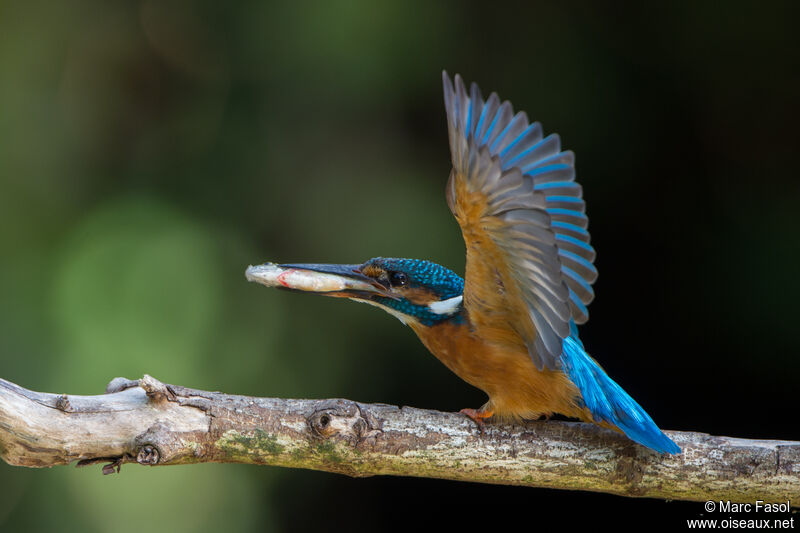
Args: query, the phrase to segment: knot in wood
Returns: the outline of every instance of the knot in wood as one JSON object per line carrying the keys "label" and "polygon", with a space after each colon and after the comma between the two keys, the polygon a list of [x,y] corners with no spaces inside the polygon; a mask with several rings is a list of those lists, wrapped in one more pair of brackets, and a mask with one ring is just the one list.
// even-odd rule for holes
{"label": "knot in wood", "polygon": [[56,401],[56,408],[62,411],[67,412],[71,411],[71,405],[68,398],[66,394],[61,394],[63,395],[59,395]]}
{"label": "knot in wood", "polygon": [[320,401],[314,411],[307,419],[311,431],[314,436],[325,439],[336,438],[343,439],[353,444],[357,443],[372,432],[373,428],[368,415],[364,415],[356,402],[345,400]]}
{"label": "knot in wood", "polygon": [[136,437],[133,442],[131,455],[135,455],[137,463],[149,465],[171,463],[184,456],[191,454],[195,450],[188,450],[183,443],[183,438],[186,434],[175,432],[174,428],[170,426],[168,420],[158,421],[144,432]]}
{"label": "knot in wood", "polygon": [[154,446],[148,444],[140,447],[137,455],[136,460],[139,464],[146,465],[154,465],[158,463],[160,456],[158,449]]}

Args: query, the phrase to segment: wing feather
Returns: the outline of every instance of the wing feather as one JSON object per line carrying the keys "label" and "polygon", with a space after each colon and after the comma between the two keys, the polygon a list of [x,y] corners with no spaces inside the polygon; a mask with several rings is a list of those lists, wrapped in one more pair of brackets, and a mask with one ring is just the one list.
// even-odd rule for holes
{"label": "wing feather", "polygon": [[558,134],[545,135],[539,122],[530,123],[525,112],[514,113],[512,106],[493,93],[485,101],[476,83],[468,90],[458,74],[453,81],[444,72],[443,78],[453,170],[447,188],[448,205],[460,224],[467,247],[464,305],[479,322],[476,326],[510,342],[503,332],[511,331],[515,340],[524,345],[539,369],[559,367],[563,339],[569,335],[571,320],[579,324],[588,320],[587,304],[595,297],[591,285],[598,276],[594,266],[595,252],[591,245],[581,186],[575,182],[574,153],[562,150]]}

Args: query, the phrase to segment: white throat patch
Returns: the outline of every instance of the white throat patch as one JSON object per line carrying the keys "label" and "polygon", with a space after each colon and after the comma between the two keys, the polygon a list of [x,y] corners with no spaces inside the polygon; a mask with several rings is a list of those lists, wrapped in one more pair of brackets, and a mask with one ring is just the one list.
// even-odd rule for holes
{"label": "white throat patch", "polygon": [[438,315],[452,315],[459,311],[461,305],[463,300],[463,294],[455,297],[440,301],[434,302],[428,305],[430,311]]}
{"label": "white throat patch", "polygon": [[373,301],[353,298],[348,298],[351,300],[356,302],[365,303],[382,309],[396,318],[401,321],[404,325],[408,325],[408,317],[407,316],[392,308],[385,306]]}

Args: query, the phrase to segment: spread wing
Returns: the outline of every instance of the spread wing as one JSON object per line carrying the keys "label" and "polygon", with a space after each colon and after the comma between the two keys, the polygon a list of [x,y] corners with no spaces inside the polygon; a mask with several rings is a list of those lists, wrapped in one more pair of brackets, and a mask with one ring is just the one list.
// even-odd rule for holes
{"label": "spread wing", "polygon": [[515,115],[509,102],[502,103],[494,92],[485,102],[476,84],[472,84],[469,95],[459,75],[455,75],[455,86],[444,72],[443,79],[453,168],[447,190],[448,203],[462,230],[467,249],[464,303],[476,328],[481,328],[482,334],[501,342],[523,342],[538,368],[558,368],[564,338],[570,334],[570,322],[582,323],[589,319],[586,305],[595,297],[591,285],[598,276],[593,264],[595,253],[591,246],[581,186],[574,181],[574,154],[570,151],[561,151],[559,135],[544,136],[539,122],[530,124],[524,111]]}

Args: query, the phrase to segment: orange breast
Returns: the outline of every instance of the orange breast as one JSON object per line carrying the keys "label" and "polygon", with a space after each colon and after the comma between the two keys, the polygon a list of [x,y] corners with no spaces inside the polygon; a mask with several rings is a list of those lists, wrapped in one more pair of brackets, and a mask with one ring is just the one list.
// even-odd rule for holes
{"label": "orange breast", "polygon": [[409,323],[424,344],[437,358],[462,379],[487,393],[489,400],[485,407],[500,417],[533,419],[543,415],[558,413],[590,421],[592,416],[575,402],[580,396],[578,390],[563,372],[549,370],[539,371],[533,363],[524,348],[517,343],[512,344],[487,341],[475,334],[468,322],[456,324],[447,321],[431,327]]}

